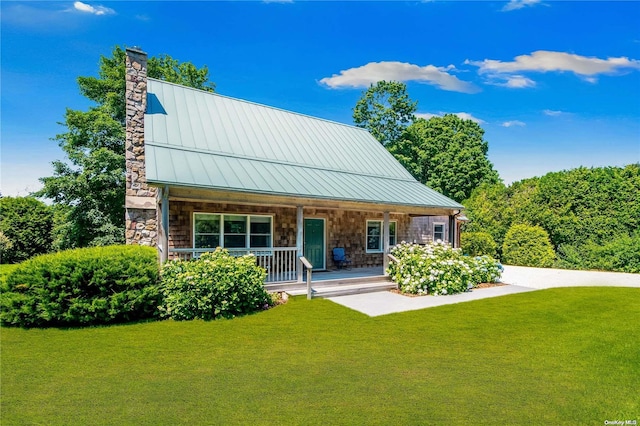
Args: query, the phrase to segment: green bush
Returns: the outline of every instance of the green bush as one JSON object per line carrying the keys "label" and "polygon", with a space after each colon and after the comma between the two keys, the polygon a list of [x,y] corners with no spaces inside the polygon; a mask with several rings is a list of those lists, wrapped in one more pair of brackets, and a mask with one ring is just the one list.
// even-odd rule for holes
{"label": "green bush", "polygon": [[38,256],[17,265],[6,277],[5,287],[0,295],[0,320],[3,324],[27,327],[68,326],[106,324],[132,321],[152,317],[156,314],[159,300],[158,286],[159,270],[156,250],[150,247],[134,246],[109,246],[71,250]]}
{"label": "green bush", "polygon": [[591,241],[578,246],[565,244],[559,247],[559,259],[557,265],[559,267],[573,269],[600,270],[634,273],[640,273],[640,232],[632,236],[620,236],[615,238],[603,245],[597,244]]}
{"label": "green bush", "polygon": [[480,283],[487,282],[494,282],[501,276],[501,265],[495,260],[488,256],[475,257],[463,256],[460,249],[454,249],[445,243],[438,242],[424,245],[402,243],[392,248],[391,254],[399,261],[390,263],[388,272],[393,282],[397,283],[402,293],[443,295],[463,292]]}
{"label": "green bush", "polygon": [[505,236],[502,253],[503,255],[502,259],[506,264],[537,267],[549,267],[553,266],[555,259],[555,254],[551,245],[547,232],[539,226],[533,226],[522,224],[515,224],[510,227]]}
{"label": "green bush", "polygon": [[484,255],[491,256],[495,256],[497,245],[490,234],[485,232],[463,232],[460,236],[461,247],[463,254],[470,256],[480,256]]}
{"label": "green bush", "polygon": [[2,197],[0,201],[0,232],[3,233],[0,263],[17,263],[25,260],[33,256],[51,251],[52,243],[53,211],[42,202],[32,197]]}
{"label": "green bush", "polygon": [[272,298],[263,286],[267,271],[256,265],[256,258],[252,255],[236,257],[230,255],[227,250],[219,248],[212,252],[202,254],[198,260],[174,260],[166,263],[161,270],[162,279],[161,292],[163,299],[159,309],[162,317],[178,320],[230,318],[264,309],[272,303]]}

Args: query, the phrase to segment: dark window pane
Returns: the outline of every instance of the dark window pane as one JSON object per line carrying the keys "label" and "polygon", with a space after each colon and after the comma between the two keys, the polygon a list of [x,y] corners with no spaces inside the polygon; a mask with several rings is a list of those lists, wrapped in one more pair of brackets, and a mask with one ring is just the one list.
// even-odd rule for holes
{"label": "dark window pane", "polygon": [[268,236],[256,236],[252,235],[251,237],[250,235],[250,247],[254,248],[255,247],[261,248],[266,247],[270,247],[270,237]]}
{"label": "dark window pane", "polygon": [[396,239],[395,235],[390,235],[389,241],[389,245],[391,246],[395,246],[396,244]]}
{"label": "dark window pane", "polygon": [[195,235],[195,241],[194,248],[216,248],[219,244],[219,235]]}
{"label": "dark window pane", "polygon": [[379,222],[369,222],[367,226],[367,232],[368,236],[379,236],[381,232],[381,223]]}
{"label": "dark window pane", "polygon": [[244,248],[246,243],[246,239],[245,235],[235,235],[231,234],[231,235],[228,234],[224,236],[224,247],[227,248]]}
{"label": "dark window pane", "polygon": [[224,234],[242,234],[246,233],[246,216],[224,216]]}
{"label": "dark window pane", "polygon": [[270,222],[255,222],[253,217],[251,220],[250,228],[250,232],[253,234],[270,234],[271,230],[271,227]]}
{"label": "dark window pane", "polygon": [[217,215],[195,215],[195,233],[220,233],[220,217]]}
{"label": "dark window pane", "polygon": [[369,236],[367,239],[367,249],[370,250],[380,250],[380,237],[378,236]]}

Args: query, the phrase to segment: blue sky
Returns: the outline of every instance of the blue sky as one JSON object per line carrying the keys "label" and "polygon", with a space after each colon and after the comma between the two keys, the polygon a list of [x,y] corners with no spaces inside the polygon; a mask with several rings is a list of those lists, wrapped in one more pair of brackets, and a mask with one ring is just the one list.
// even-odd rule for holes
{"label": "blue sky", "polygon": [[365,87],[379,79],[406,81],[410,97],[419,102],[418,113],[425,117],[453,112],[480,122],[490,147],[489,157],[506,183],[576,166],[614,166],[640,162],[640,2],[598,2],[518,0],[507,2],[306,2],[259,2],[151,2],[27,2],[5,1],[1,2],[1,191],[3,195],[24,195],[39,188],[38,178],[52,175],[51,161],[65,157],[52,137],[65,130],[59,124],[67,107],[86,110],[91,104],[79,94],[75,78],[96,74],[100,55],[109,55],[115,45],[141,46],[150,56],[166,53],[179,60],[209,66],[211,79],[222,94],[350,124],[352,109]]}

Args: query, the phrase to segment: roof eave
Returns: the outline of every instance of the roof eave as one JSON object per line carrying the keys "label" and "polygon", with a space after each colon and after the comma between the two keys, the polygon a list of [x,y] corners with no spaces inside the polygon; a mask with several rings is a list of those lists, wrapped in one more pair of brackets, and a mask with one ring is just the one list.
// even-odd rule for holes
{"label": "roof eave", "polygon": [[382,212],[386,211],[416,215],[445,215],[456,214],[463,210],[464,206],[457,203],[449,205],[436,205],[414,204],[337,198],[309,195],[301,195],[263,191],[258,192],[235,189],[213,187],[202,185],[177,185],[173,182],[149,181],[150,186],[169,187],[169,198],[190,201],[227,202],[240,204],[261,205],[269,205],[289,207],[299,206],[320,208],[375,211]]}

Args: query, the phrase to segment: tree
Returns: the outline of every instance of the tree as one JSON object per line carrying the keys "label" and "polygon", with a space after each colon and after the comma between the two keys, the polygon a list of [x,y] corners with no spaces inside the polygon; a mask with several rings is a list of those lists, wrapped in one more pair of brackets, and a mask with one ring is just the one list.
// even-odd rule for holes
{"label": "tree", "polygon": [[3,246],[1,263],[18,263],[36,255],[45,253],[51,250],[52,237],[53,215],[51,208],[35,198],[29,197],[2,197],[0,201],[0,234],[4,237],[2,242]]}
{"label": "tree", "polygon": [[356,126],[365,128],[381,143],[386,146],[398,140],[406,128],[415,118],[414,114],[417,108],[417,102],[411,101],[406,91],[406,85],[400,82],[388,81],[380,81],[363,92],[353,111],[353,119]]}
{"label": "tree", "polygon": [[471,196],[462,203],[466,208],[465,215],[470,219],[464,226],[464,232],[485,232],[489,234],[497,244],[498,251],[501,252],[504,237],[513,220],[513,215],[509,203],[507,187],[502,183],[491,184],[483,183],[473,190]]}
{"label": "tree", "polygon": [[476,122],[450,114],[441,117],[433,117],[427,120],[420,118],[408,127],[401,138],[389,146],[389,150],[407,169],[416,179],[437,191],[459,202],[469,197],[474,189],[482,183],[493,184],[499,182],[499,177],[487,157],[489,143],[483,139],[484,131]]}
{"label": "tree", "polygon": [[[67,109],[63,125],[68,129],[54,138],[66,154],[66,161],[53,161],[54,176],[41,178],[44,188],[37,192],[36,196],[49,198],[55,203],[69,207],[65,212],[67,222],[65,226],[57,225],[59,249],[120,243],[124,242],[125,156],[125,50],[116,45],[110,57],[101,56],[98,77],[78,77],[80,93],[97,104],[86,111]],[[181,63],[167,55],[149,58],[147,69],[148,76],[154,78],[185,85],[213,92],[216,86],[209,81],[207,66],[199,68],[188,62]]]}
{"label": "tree", "polygon": [[600,269],[633,272],[639,269],[640,213],[640,164],[634,164],[623,167],[579,168],[567,171],[549,173],[541,177],[529,178],[512,184],[508,188],[501,184],[491,185],[480,185],[464,203],[470,222],[464,226],[466,231],[482,231],[490,233],[498,244],[498,250],[502,250],[506,232],[513,223],[541,226],[548,234],[552,245],[559,257],[559,266],[584,269]]}

